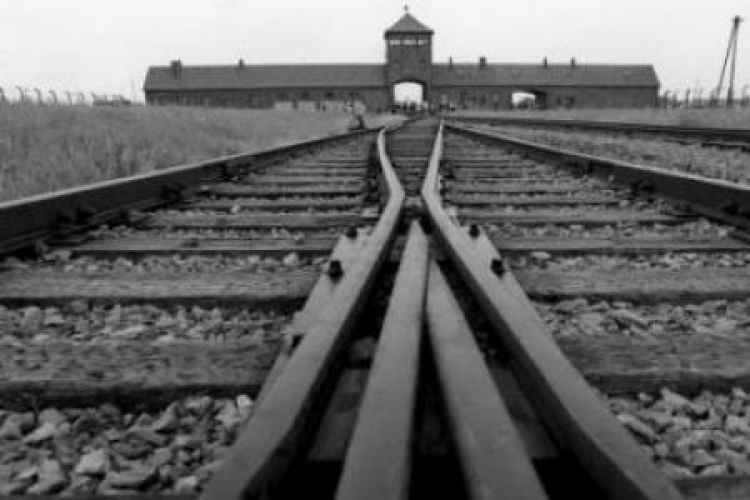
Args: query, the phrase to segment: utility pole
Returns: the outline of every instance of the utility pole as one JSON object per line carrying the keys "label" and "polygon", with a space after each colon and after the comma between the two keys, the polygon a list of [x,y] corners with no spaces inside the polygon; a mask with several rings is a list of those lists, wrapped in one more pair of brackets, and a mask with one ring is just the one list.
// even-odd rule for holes
{"label": "utility pole", "polygon": [[728,107],[733,104],[734,94],[735,75],[738,37],[740,25],[743,20],[740,16],[735,16],[732,20],[732,27],[730,37],[726,54],[720,75],[719,82],[716,91],[717,98],[719,98],[724,84],[724,80],[728,63],[730,64],[730,74],[728,86],[726,102]]}

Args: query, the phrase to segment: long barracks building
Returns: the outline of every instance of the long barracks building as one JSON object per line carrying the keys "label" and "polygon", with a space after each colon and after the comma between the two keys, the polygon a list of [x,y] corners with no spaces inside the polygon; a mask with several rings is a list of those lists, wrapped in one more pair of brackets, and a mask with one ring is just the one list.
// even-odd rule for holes
{"label": "long barracks building", "polygon": [[434,107],[449,105],[461,109],[506,109],[511,107],[514,93],[524,92],[535,96],[538,105],[546,108],[565,107],[650,107],[656,104],[660,84],[652,65],[597,65],[577,64],[574,59],[568,64],[549,64],[545,61],[538,64],[490,64],[484,57],[475,63],[455,63],[437,64],[433,62],[433,31],[407,12],[399,21],[385,32],[386,64],[249,65],[240,60],[236,65],[188,66],[174,60],[169,66],[149,67],[144,87],[147,103],[152,104],[172,104],[228,107],[329,109],[358,101],[371,110],[384,110],[395,103],[395,86],[405,82],[422,85],[424,100]]}

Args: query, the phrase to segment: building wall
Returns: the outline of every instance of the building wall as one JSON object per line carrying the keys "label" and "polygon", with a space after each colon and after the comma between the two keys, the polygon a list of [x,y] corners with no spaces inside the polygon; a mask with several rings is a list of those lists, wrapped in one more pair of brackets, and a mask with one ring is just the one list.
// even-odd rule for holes
{"label": "building wall", "polygon": [[652,107],[656,105],[659,88],[653,87],[636,88],[632,87],[575,87],[553,86],[523,87],[462,86],[439,87],[435,86],[430,99],[431,106],[439,107],[450,103],[458,109],[508,109],[512,107],[512,95],[516,92],[523,92],[535,94],[539,102],[548,108],[572,107],[577,108],[637,108]]}
{"label": "building wall", "polygon": [[[250,90],[159,91],[150,91],[145,94],[149,104],[268,109],[276,108],[329,110],[340,109],[347,103],[355,102],[363,104],[368,110],[375,112],[386,111],[392,103],[392,87],[375,88],[315,88],[311,89],[285,88]],[[514,92],[529,92],[538,96],[538,102],[547,108],[642,108],[655,106],[659,90],[654,87],[635,88],[631,87],[613,88],[547,86],[522,88],[508,87],[452,86],[448,87],[433,87],[428,96],[430,105],[437,109],[449,104],[458,109],[508,109],[512,107],[512,96]]]}
{"label": "building wall", "polygon": [[160,105],[175,105],[266,109],[278,108],[327,110],[339,108],[349,102],[357,102],[366,106],[369,111],[386,110],[390,101],[390,90],[386,88],[313,88],[309,89],[289,88],[272,88],[274,89],[236,90],[167,91],[146,91],[147,104]]}
{"label": "building wall", "polygon": [[658,87],[649,87],[637,88],[631,87],[609,88],[584,87],[580,88],[549,87],[547,94],[547,106],[552,107],[559,107],[565,104],[565,98],[573,98],[572,107],[595,108],[639,108],[654,107],[657,103]]}
{"label": "building wall", "polygon": [[386,84],[392,88],[395,84],[406,81],[422,83],[424,87],[425,95],[429,95],[432,79],[432,35],[421,34],[423,35],[391,35],[386,37],[387,48],[386,53]]}

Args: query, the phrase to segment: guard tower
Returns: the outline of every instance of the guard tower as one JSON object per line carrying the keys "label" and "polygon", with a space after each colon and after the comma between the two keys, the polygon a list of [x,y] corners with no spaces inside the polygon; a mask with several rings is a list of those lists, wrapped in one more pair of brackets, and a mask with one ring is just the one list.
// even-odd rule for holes
{"label": "guard tower", "polygon": [[386,50],[386,81],[391,93],[391,103],[395,102],[394,85],[405,82],[412,82],[422,85],[424,101],[428,102],[432,78],[432,39],[434,31],[423,24],[415,18],[408,12],[395,24],[385,32]]}

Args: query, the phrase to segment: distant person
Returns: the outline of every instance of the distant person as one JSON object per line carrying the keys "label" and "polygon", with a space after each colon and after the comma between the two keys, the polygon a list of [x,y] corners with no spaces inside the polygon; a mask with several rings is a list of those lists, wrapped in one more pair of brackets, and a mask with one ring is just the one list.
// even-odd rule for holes
{"label": "distant person", "polygon": [[355,109],[355,117],[356,129],[359,130],[364,130],[366,127],[364,116],[363,112],[361,110],[357,109],[356,111]]}

